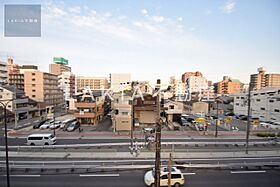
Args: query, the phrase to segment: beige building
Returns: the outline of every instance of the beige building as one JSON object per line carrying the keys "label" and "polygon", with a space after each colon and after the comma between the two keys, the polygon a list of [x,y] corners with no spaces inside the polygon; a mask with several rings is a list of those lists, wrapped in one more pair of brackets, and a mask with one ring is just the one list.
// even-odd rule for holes
{"label": "beige building", "polygon": [[258,68],[258,74],[252,74],[250,78],[250,81],[252,85],[252,88],[258,90],[265,88],[279,88],[280,86],[280,73],[270,74],[266,73],[265,69],[262,67],[260,68]]}
{"label": "beige building", "polygon": [[112,101],[111,106],[113,112],[112,117],[112,124],[114,131],[130,131],[132,126],[132,108],[130,104],[131,96],[132,95],[123,95],[122,97],[120,93],[115,93],[113,96],[114,100]]}
{"label": "beige building", "polygon": [[192,105],[192,114],[200,113],[207,114],[208,114],[209,107],[208,103],[204,102],[194,102]]}
{"label": "beige building", "polygon": [[96,124],[103,119],[104,113],[104,98],[101,91],[93,91],[89,89],[84,89],[82,94],[77,95],[77,99],[75,102],[75,106],[76,110],[74,114],[75,118],[82,124]]}
{"label": "beige building", "polygon": [[8,75],[7,71],[8,73],[7,69],[7,65],[6,62],[4,62],[0,61],[0,84],[4,84],[8,83]]}
{"label": "beige building", "polygon": [[134,118],[136,118],[138,119],[140,124],[155,124],[156,122],[157,115],[156,100],[157,98],[152,96],[151,94],[146,94],[148,95],[144,95],[144,99],[143,101],[141,97],[137,98],[136,97],[136,102],[134,108]]}
{"label": "beige building", "polygon": [[58,75],[62,74],[62,72],[71,72],[71,67],[68,66],[63,64],[50,64],[49,67],[49,72],[53,74]]}
{"label": "beige building", "polygon": [[217,93],[220,94],[234,94],[240,92],[242,84],[239,80],[230,78],[231,77],[225,76],[224,76],[222,81],[218,82],[217,85]]}
{"label": "beige building", "polygon": [[81,93],[84,88],[90,88],[92,90],[101,90],[108,89],[109,87],[108,81],[106,77],[93,77],[77,76],[76,79],[76,93]]}

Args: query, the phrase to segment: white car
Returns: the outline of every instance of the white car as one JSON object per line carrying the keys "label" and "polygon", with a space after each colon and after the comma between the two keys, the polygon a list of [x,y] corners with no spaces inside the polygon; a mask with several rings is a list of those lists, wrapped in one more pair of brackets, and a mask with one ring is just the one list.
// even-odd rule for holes
{"label": "white car", "polygon": [[[171,186],[178,187],[185,184],[184,176],[180,170],[175,167],[172,167],[171,170]],[[153,170],[151,170],[147,172],[146,173],[144,176],[144,182],[147,186],[154,187],[155,185],[155,178],[154,180],[155,171]],[[160,182],[160,186],[168,186],[168,168],[163,168],[161,169]]]}
{"label": "white car", "polygon": [[46,121],[42,126],[41,124],[40,129],[48,129],[54,122],[54,120],[50,120],[52,121]]}
{"label": "white car", "polygon": [[50,125],[49,129],[50,128],[51,129],[55,129],[59,128],[62,122],[60,121],[55,121],[54,124]]}

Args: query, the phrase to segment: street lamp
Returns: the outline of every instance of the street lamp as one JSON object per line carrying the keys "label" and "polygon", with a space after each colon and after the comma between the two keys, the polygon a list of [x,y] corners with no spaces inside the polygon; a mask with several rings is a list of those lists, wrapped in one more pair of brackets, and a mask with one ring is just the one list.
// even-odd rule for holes
{"label": "street lamp", "polygon": [[5,133],[5,145],[6,161],[6,167],[7,183],[7,187],[10,187],[10,182],[9,167],[8,151],[8,146],[7,131],[7,111],[6,113],[8,103],[14,100],[15,99],[10,99],[12,100],[6,100],[5,104],[3,101],[0,101],[0,103],[3,107],[4,111],[4,117]]}

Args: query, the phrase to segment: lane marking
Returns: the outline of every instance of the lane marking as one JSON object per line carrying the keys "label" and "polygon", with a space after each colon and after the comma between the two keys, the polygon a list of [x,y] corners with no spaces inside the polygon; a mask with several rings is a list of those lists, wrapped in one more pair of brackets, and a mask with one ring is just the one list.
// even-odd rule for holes
{"label": "lane marking", "polygon": [[196,173],[183,173],[183,175],[196,175]]}
{"label": "lane marking", "polygon": [[231,171],[231,174],[244,174],[257,173],[266,173],[266,171],[264,170],[261,170],[257,171]]}
{"label": "lane marking", "polygon": [[121,175],[119,174],[81,174],[78,176],[83,177],[118,177]]}
{"label": "lane marking", "polygon": [[[39,177],[42,175],[10,175],[10,177]],[[8,176],[6,175],[0,175],[3,176]]]}

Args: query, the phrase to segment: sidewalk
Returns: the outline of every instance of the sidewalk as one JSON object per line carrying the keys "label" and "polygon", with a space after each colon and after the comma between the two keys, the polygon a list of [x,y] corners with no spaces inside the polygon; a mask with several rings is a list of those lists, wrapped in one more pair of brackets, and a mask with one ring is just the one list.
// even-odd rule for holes
{"label": "sidewalk", "polygon": [[[37,158],[81,158],[86,159],[84,158],[97,159],[124,159],[135,158],[130,152],[72,152],[68,151],[62,152],[15,152],[9,151],[9,157]],[[233,152],[176,152],[172,152],[172,158],[175,159],[199,158],[239,158],[254,157],[258,158],[268,156],[279,157],[280,151],[251,151],[247,154],[245,154],[245,151]],[[149,159],[155,159],[155,152],[141,152],[136,158]],[[169,159],[169,152],[161,152],[161,158],[165,159]],[[5,157],[5,151],[0,151],[0,157]]]}

